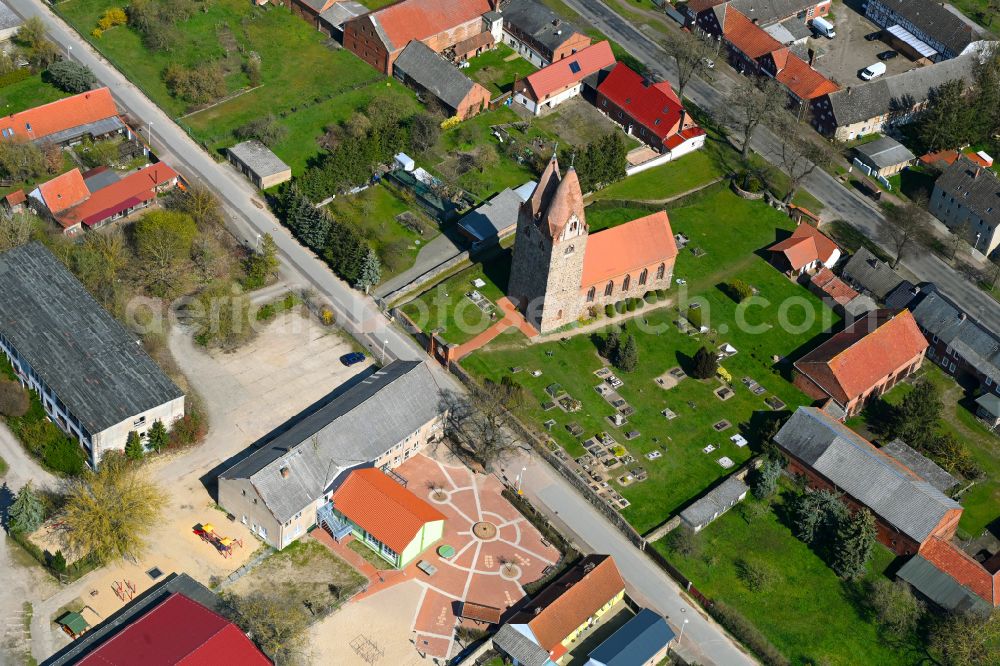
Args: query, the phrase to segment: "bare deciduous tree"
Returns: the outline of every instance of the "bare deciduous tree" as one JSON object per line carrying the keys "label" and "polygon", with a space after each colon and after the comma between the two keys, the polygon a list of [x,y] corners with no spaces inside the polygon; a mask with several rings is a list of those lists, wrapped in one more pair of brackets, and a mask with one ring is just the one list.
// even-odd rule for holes
{"label": "bare deciduous tree", "polygon": [[923,210],[913,202],[901,205],[886,205],[884,209],[887,225],[887,236],[894,256],[891,267],[895,268],[906,252],[910,249],[924,237],[927,231],[923,216]]}
{"label": "bare deciduous tree", "polygon": [[25,244],[30,241],[33,231],[38,227],[40,220],[34,214],[24,212],[0,216],[0,251],[5,251]]}
{"label": "bare deciduous tree", "polygon": [[725,105],[725,122],[739,132],[742,143],[742,156],[745,160],[749,156],[750,146],[754,134],[760,125],[777,118],[787,104],[787,94],[781,86],[771,78],[756,81],[749,79],[740,83],[727,95]]}
{"label": "bare deciduous tree", "polygon": [[833,161],[830,149],[825,144],[803,135],[795,123],[789,119],[781,122],[777,128],[781,141],[778,157],[780,166],[789,177],[788,188],[783,200],[786,204],[791,201],[804,179],[810,175],[818,168],[824,168]]}
{"label": "bare deciduous tree", "polygon": [[706,43],[700,38],[689,33],[682,32],[667,41],[661,43],[663,48],[670,57],[674,59],[677,68],[678,76],[677,92],[679,97],[683,99],[685,89],[693,78],[707,71],[711,52]]}
{"label": "bare deciduous tree", "polygon": [[446,426],[449,436],[467,451],[472,458],[488,470],[517,446],[517,439],[507,424],[508,414],[517,412],[523,408],[523,388],[507,378],[500,382],[487,381],[471,389],[463,396],[450,391],[442,394],[442,408],[447,411]]}

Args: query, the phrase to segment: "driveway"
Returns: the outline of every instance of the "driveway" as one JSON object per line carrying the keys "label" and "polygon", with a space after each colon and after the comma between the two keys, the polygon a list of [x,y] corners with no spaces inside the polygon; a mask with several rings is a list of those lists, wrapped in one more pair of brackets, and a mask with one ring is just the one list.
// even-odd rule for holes
{"label": "driveway", "polygon": [[[877,55],[883,51],[894,50],[888,44],[880,39],[866,42],[865,36],[871,33],[880,31],[880,28],[866,18],[860,8],[860,2],[852,2],[847,4],[837,3],[834,8],[837,16],[834,21],[837,35],[832,41],[823,37],[810,38],[808,45],[820,54],[815,61],[815,68],[842,86],[858,85],[865,82],[858,76],[861,70],[879,61]],[[916,64],[901,54],[895,58],[885,61],[887,68],[886,77],[914,69]]]}

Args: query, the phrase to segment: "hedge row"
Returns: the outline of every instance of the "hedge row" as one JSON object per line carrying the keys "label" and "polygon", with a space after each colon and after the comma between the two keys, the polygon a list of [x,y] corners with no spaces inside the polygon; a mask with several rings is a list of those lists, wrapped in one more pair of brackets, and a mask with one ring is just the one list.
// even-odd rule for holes
{"label": "hedge row", "polygon": [[760,658],[762,662],[768,666],[790,666],[790,660],[781,653],[753,624],[737,611],[721,602],[716,600],[708,610],[711,615],[727,630]]}
{"label": "hedge row", "polygon": [[5,87],[29,78],[32,74],[29,68],[19,68],[1,76],[0,77],[0,88]]}

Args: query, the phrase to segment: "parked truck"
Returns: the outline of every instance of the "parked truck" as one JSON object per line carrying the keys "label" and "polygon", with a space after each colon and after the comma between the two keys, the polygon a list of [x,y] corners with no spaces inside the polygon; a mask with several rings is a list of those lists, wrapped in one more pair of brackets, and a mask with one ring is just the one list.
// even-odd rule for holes
{"label": "parked truck", "polygon": [[811,26],[815,33],[830,39],[835,38],[836,34],[834,25],[829,21],[821,17],[812,18]]}

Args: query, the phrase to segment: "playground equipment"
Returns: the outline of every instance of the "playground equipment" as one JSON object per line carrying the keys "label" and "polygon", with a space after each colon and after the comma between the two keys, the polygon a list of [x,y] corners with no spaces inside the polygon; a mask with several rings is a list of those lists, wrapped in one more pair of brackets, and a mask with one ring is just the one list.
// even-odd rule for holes
{"label": "playground equipment", "polygon": [[214,546],[223,557],[228,558],[233,554],[234,547],[242,547],[242,541],[239,539],[222,536],[216,533],[212,524],[199,524],[194,527],[193,531],[197,535],[204,541]]}
{"label": "playground equipment", "polygon": [[134,583],[128,580],[124,580],[120,581],[116,580],[112,584],[113,590],[120,600],[124,602],[132,600],[136,593],[136,588]]}

